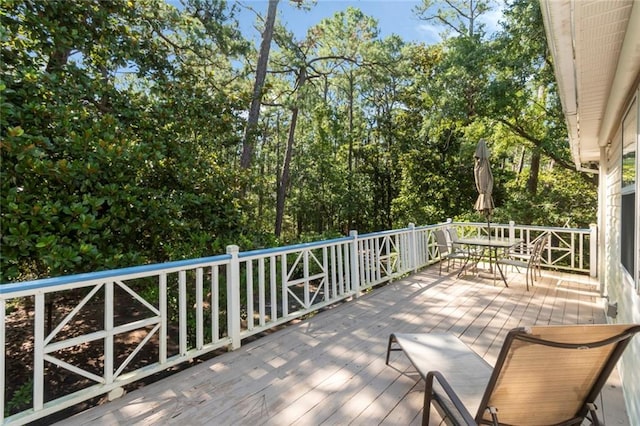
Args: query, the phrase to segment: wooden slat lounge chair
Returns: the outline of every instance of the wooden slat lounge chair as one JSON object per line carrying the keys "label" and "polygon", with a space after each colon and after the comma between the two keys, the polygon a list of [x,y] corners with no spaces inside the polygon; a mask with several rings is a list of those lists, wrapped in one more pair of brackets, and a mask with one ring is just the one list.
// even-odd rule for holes
{"label": "wooden slat lounge chair", "polygon": [[390,351],[399,350],[404,352],[425,382],[425,389],[422,425],[428,425],[432,403],[448,424],[461,425],[578,425],[586,418],[596,425],[600,424],[597,415],[595,401],[621,355],[635,333],[640,332],[640,325],[625,324],[621,325],[593,325],[539,326],[509,330],[494,368],[453,335],[432,333],[416,334],[390,334],[386,361],[388,365]]}

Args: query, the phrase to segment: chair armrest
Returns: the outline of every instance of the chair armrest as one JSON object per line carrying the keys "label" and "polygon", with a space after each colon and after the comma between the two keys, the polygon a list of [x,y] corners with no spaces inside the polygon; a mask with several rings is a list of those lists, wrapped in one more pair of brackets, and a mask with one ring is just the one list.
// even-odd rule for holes
{"label": "chair armrest", "polygon": [[532,254],[522,253],[512,252],[508,252],[505,257],[510,258],[524,260],[528,260],[533,256]]}
{"label": "chair armrest", "polygon": [[436,380],[453,406],[448,405],[444,405],[438,400],[442,399],[436,395],[436,400],[448,416],[453,416],[454,412],[450,410],[455,407],[455,411],[459,414],[456,418],[456,424],[460,423],[457,420],[463,421],[462,425],[473,426],[477,426],[475,420],[464,405],[456,393],[441,373],[437,371],[429,371],[425,379],[425,390],[423,410],[423,426],[428,426],[429,418],[429,412],[434,393],[433,389],[434,379]]}
{"label": "chair armrest", "polygon": [[521,260],[510,258],[498,258],[496,262],[503,265],[507,265],[517,267],[527,268],[529,264],[529,262]]}

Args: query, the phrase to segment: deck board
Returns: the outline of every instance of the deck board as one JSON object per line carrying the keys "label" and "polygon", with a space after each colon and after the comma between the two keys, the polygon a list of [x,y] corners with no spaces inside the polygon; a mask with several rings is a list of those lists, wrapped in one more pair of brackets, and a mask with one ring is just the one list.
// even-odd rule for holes
{"label": "deck board", "polygon": [[[390,332],[412,333],[436,331],[453,333],[493,365],[508,329],[525,325],[605,323],[603,303],[593,282],[587,277],[568,274],[543,272],[543,276],[527,293],[523,275],[510,271],[508,275],[509,288],[505,288],[500,280],[479,279],[470,274],[457,278],[453,271],[439,276],[438,265],[378,288],[354,300],[326,310],[303,321],[297,321],[278,331],[245,344],[238,350],[224,354],[128,394],[119,399],[91,409],[64,420],[63,425],[135,424],[200,425],[210,424],[231,425],[322,425],[420,424],[423,395],[423,384],[407,359],[399,352],[392,353],[390,366],[385,365],[386,344]],[[628,425],[627,414],[620,410],[622,395],[615,374],[605,393],[604,410],[607,424]],[[438,416],[434,414],[432,423],[439,424]]]}

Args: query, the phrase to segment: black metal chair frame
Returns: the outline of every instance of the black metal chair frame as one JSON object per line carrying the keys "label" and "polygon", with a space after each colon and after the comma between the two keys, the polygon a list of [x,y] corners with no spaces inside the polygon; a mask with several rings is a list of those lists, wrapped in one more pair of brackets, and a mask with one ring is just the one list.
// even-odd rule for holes
{"label": "black metal chair frame", "polygon": [[[430,371],[424,368],[428,363],[423,363],[416,358],[419,354],[405,352],[410,349],[410,343],[419,335],[391,334],[389,338],[385,364],[389,364],[390,351],[404,351],[425,382],[425,388],[422,424],[426,426],[429,422],[431,405],[434,403],[447,421],[462,425],[475,425],[488,424],[496,426],[503,425],[500,421],[500,407],[490,406],[490,400],[496,390],[497,384],[504,372],[505,365],[514,358],[520,356],[520,352],[514,347],[515,342],[525,342],[529,344],[564,349],[568,351],[567,357],[575,356],[577,358],[588,350],[614,344],[590,388],[585,389],[580,400],[580,407],[573,417],[560,420],[556,425],[578,425],[588,418],[594,426],[602,424],[597,415],[596,399],[625,349],[635,334],[640,332],[640,325],[634,324],[620,325],[560,326],[542,326],[532,328],[536,330],[554,327],[618,327],[622,331],[612,330],[618,333],[602,340],[588,341],[588,333],[580,334],[585,341],[569,343],[544,339],[534,336],[529,328],[516,328],[508,332],[495,366],[492,370],[475,417],[470,413],[443,373],[436,370]],[[530,402],[531,409],[536,410],[535,400]],[[581,332],[576,328],[576,333]]]}

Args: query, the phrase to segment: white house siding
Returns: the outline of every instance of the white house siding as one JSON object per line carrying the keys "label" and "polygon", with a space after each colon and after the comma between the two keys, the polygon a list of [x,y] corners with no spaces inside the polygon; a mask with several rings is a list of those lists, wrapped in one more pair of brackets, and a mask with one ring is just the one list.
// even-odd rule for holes
{"label": "white house siding", "polygon": [[[640,323],[640,299],[635,283],[622,267],[620,253],[621,191],[621,170],[622,140],[620,128],[617,133],[608,150],[607,166],[603,169],[606,174],[603,180],[606,186],[605,209],[606,215],[603,225],[605,229],[606,240],[604,246],[604,262],[601,279],[610,303],[618,303],[618,314],[616,318],[609,318],[612,323]],[[640,337],[635,337],[620,362],[619,369],[622,379],[625,398],[631,424],[640,426]],[[636,196],[640,195],[640,191],[636,190]],[[640,242],[636,242],[636,247],[640,247]]]}
{"label": "white house siding", "polygon": [[620,283],[622,278],[620,251],[620,231],[621,209],[621,160],[622,142],[620,129],[618,131],[608,151],[606,178],[606,216],[604,221],[605,233],[607,238],[604,245],[605,251],[604,255],[605,263],[603,273],[605,295],[609,296],[611,301],[614,301],[612,292],[615,292],[616,283]]}

